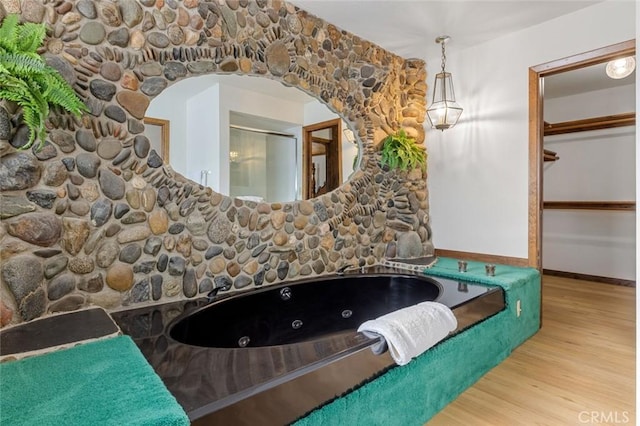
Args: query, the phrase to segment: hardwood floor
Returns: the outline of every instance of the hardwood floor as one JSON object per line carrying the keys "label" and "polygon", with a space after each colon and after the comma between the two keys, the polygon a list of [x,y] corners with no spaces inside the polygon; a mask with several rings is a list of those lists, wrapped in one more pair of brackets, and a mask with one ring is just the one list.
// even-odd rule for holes
{"label": "hardwood floor", "polygon": [[478,425],[605,425],[636,424],[635,401],[635,288],[583,281],[561,277],[543,276],[543,327],[538,333],[518,348],[502,363],[493,369],[428,422],[427,426]]}

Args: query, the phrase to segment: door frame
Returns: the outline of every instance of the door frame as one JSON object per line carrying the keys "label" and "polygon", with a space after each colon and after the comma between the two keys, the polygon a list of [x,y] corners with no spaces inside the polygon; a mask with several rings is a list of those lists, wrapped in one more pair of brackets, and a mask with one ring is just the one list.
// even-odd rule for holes
{"label": "door frame", "polygon": [[303,154],[302,183],[302,199],[309,199],[309,182],[312,166],[312,133],[319,130],[328,129],[332,129],[332,134],[335,141],[335,146],[327,147],[327,163],[329,159],[329,148],[336,150],[335,155],[337,156],[338,170],[337,169],[339,186],[342,182],[342,120],[338,118],[309,125],[303,127],[303,145],[302,150]]}
{"label": "door frame", "polygon": [[582,68],[636,54],[636,44],[634,39],[537,65],[529,68],[529,167],[528,248],[528,266],[535,268],[542,272],[542,221],[543,199],[543,136],[544,132],[543,97],[543,78],[549,76]]}

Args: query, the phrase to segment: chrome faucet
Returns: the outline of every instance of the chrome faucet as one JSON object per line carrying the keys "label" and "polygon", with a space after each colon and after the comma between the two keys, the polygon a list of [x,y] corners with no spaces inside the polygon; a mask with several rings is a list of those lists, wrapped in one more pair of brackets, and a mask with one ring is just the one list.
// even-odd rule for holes
{"label": "chrome faucet", "polygon": [[215,287],[210,291],[207,293],[206,297],[208,302],[212,302],[216,297],[219,291],[228,291],[231,287],[231,285],[225,285],[223,286]]}
{"label": "chrome faucet", "polygon": [[345,264],[336,270],[336,274],[342,276],[343,276],[346,270],[350,268],[354,268],[355,266],[351,264]]}

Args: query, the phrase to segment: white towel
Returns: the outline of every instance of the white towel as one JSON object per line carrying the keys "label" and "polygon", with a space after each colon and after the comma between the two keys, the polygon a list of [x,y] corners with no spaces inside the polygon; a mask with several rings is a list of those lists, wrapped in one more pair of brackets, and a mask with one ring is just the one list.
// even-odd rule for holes
{"label": "white towel", "polygon": [[382,337],[384,341],[371,348],[376,353],[383,353],[386,343],[393,358],[398,365],[404,365],[410,362],[412,358],[419,355],[443,339],[457,327],[457,320],[450,308],[443,304],[436,302],[422,302],[422,303],[395,311],[373,320],[369,320],[360,325],[358,331],[371,338]]}

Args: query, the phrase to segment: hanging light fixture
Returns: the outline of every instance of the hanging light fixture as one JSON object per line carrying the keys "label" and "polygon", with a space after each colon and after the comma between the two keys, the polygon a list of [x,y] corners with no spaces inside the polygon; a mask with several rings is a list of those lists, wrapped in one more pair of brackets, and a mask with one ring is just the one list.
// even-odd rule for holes
{"label": "hanging light fixture", "polygon": [[441,45],[442,54],[441,71],[435,77],[432,103],[427,110],[427,115],[431,123],[432,127],[443,131],[452,127],[456,124],[463,110],[461,106],[455,101],[454,89],[451,74],[445,71],[445,63],[446,59],[445,50],[445,43],[451,38],[448,36],[438,36],[435,41]]}

